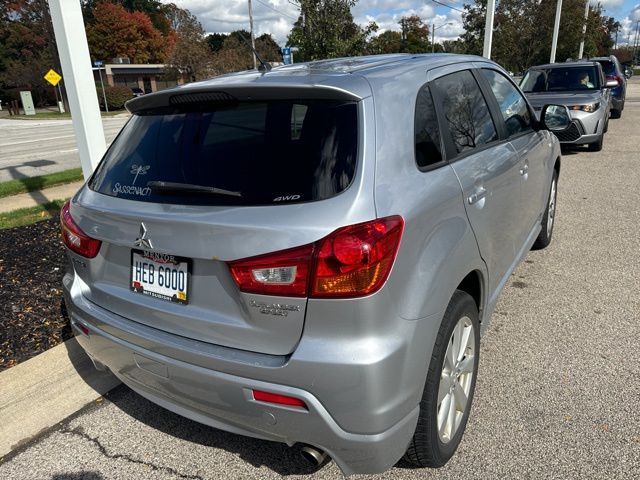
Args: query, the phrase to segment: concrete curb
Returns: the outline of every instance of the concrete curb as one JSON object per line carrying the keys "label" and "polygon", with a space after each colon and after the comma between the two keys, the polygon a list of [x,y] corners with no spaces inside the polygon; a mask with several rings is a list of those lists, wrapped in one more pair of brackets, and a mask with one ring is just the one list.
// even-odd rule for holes
{"label": "concrete curb", "polygon": [[67,184],[60,185],[40,190],[5,197],[0,199],[0,213],[7,213],[18,209],[32,207],[44,204],[50,201],[71,198],[82,186],[84,182],[80,181]]}
{"label": "concrete curb", "polygon": [[116,377],[109,373],[96,370],[88,356],[84,352],[75,339],[71,339],[27,361],[0,373],[0,458],[47,429],[52,427],[121,383]]}

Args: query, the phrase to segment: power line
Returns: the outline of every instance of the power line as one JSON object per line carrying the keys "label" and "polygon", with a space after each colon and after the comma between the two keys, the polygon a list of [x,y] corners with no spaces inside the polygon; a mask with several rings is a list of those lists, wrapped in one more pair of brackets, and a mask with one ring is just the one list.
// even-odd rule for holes
{"label": "power line", "polygon": [[256,0],[257,2],[270,9],[286,17],[295,21],[297,21],[297,18],[293,17],[292,16],[281,11],[261,0]]}
{"label": "power line", "polygon": [[462,13],[466,13],[466,11],[462,10],[437,0],[429,0],[437,4],[445,7]]}

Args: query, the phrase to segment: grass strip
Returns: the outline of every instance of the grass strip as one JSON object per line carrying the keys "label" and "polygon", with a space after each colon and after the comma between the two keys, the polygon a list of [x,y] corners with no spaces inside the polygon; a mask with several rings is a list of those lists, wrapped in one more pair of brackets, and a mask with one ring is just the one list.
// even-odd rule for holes
{"label": "grass strip", "polygon": [[59,212],[65,201],[66,200],[56,200],[42,205],[20,209],[5,213],[0,213],[0,230],[28,225],[51,218],[59,214]]}
{"label": "grass strip", "polygon": [[25,193],[50,187],[83,180],[82,168],[77,168],[40,176],[31,177],[3,182],[0,183],[0,198],[18,194]]}

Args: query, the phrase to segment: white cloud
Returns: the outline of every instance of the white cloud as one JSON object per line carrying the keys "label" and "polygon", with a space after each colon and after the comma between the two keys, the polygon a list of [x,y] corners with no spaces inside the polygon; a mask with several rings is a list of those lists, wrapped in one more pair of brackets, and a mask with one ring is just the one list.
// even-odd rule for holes
{"label": "white cloud", "polygon": [[[439,8],[447,14],[435,14],[435,3],[418,0],[360,0],[352,10],[356,23],[364,26],[374,20],[380,28],[379,33],[386,30],[394,30],[399,31],[400,27],[398,23],[401,17],[415,14],[419,15],[430,28],[433,22],[437,26],[451,22],[452,23],[436,30],[436,40],[454,39],[463,33],[461,16],[459,12]],[[248,0],[164,0],[160,0],[166,3],[172,2],[180,7],[190,10],[199,20],[206,32],[228,32],[240,29],[249,30]],[[284,45],[288,34],[299,15],[299,8],[287,0],[253,0],[254,27],[256,35],[270,33],[280,45]],[[462,0],[442,0],[443,2],[462,9]]]}

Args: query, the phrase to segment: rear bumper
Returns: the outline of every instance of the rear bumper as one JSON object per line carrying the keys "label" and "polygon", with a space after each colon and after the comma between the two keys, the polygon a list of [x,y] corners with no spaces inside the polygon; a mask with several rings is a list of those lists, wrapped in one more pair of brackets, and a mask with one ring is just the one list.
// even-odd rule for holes
{"label": "rear bumper", "polygon": [[[339,424],[313,389],[294,386],[286,373],[292,358],[259,354],[210,345],[176,336],[126,320],[86,300],[73,285],[72,275],[66,275],[64,282],[65,300],[77,340],[98,366],[104,365],[133,390],[164,408],[204,424],[233,433],[290,444],[303,443],[313,445],[326,451],[346,475],[381,472],[393,466],[403,455],[416,427],[419,410],[417,403],[389,427],[372,433],[355,433],[347,431]],[[297,397],[304,400],[309,409],[268,404],[253,400],[252,389]],[[311,377],[323,369],[325,376],[331,377],[335,358],[311,364],[307,360],[305,365]],[[362,392],[350,392],[351,396],[366,395],[367,381],[382,381],[363,371],[359,376]],[[190,358],[207,356],[207,367],[200,361],[184,361]],[[178,347],[182,353],[180,360],[174,353]],[[79,324],[89,331],[88,336],[80,329]],[[382,413],[371,411],[372,418]],[[246,371],[246,376],[237,373]]]}

